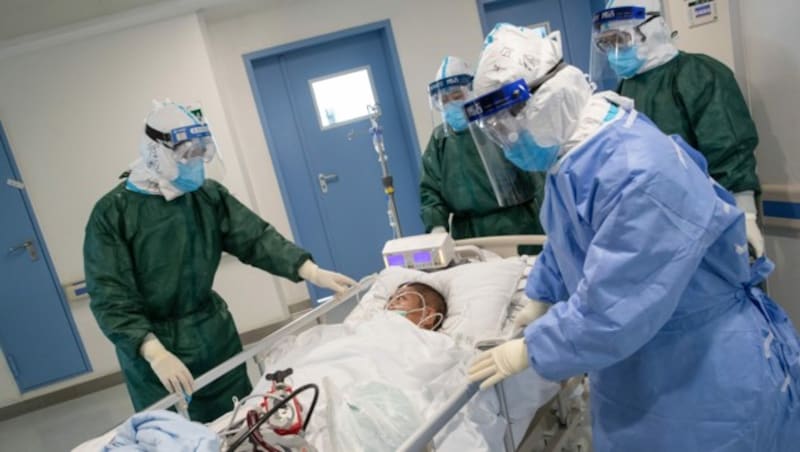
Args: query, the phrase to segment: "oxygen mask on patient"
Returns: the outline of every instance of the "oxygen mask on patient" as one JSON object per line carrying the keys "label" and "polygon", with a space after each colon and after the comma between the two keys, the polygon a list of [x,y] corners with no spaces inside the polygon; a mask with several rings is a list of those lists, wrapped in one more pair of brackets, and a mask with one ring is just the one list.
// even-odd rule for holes
{"label": "oxygen mask on patient", "polygon": [[445,319],[443,313],[435,312],[434,308],[427,303],[425,298],[422,293],[414,289],[412,284],[405,284],[400,286],[394,294],[389,299],[384,309],[393,312],[406,318],[420,328],[432,330],[437,330]]}

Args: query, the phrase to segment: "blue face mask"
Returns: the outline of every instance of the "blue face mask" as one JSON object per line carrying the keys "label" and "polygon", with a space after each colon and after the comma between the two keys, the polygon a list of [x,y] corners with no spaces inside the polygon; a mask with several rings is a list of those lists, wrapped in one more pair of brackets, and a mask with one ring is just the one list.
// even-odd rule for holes
{"label": "blue face mask", "polygon": [[467,117],[463,109],[464,102],[458,101],[454,101],[447,103],[444,107],[444,118],[448,125],[456,132],[461,132],[467,129],[469,124]]}
{"label": "blue face mask", "polygon": [[639,58],[636,47],[633,46],[626,49],[609,52],[607,55],[608,60],[611,67],[617,75],[623,78],[629,78],[635,75],[645,62],[644,59]]}
{"label": "blue face mask", "polygon": [[522,131],[518,140],[509,149],[504,149],[505,157],[519,168],[528,171],[547,171],[556,162],[560,147],[556,145],[548,147],[543,147],[537,144],[531,135],[526,131]]}
{"label": "blue face mask", "polygon": [[176,188],[185,193],[193,192],[200,188],[203,184],[205,179],[204,166],[204,161],[200,158],[191,160],[187,163],[177,163],[179,173],[178,177],[171,182]]}

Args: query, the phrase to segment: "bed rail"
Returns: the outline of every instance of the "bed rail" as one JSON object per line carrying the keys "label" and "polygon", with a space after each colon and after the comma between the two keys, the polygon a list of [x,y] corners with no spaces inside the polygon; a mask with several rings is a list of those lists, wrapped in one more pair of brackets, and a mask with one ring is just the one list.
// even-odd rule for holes
{"label": "bed rail", "polygon": [[460,246],[473,245],[486,250],[491,251],[503,257],[512,257],[518,255],[517,247],[531,245],[535,246],[537,245],[542,246],[546,241],[546,236],[542,235],[510,235],[506,236],[498,236],[475,238],[457,240],[455,245]]}
{"label": "bed rail", "polygon": [[427,450],[428,444],[432,441],[434,437],[472,398],[478,392],[479,388],[477,383],[465,385],[461,390],[453,394],[441,408],[433,414],[431,421],[423,425],[399,447],[398,451],[407,452],[417,452]]}

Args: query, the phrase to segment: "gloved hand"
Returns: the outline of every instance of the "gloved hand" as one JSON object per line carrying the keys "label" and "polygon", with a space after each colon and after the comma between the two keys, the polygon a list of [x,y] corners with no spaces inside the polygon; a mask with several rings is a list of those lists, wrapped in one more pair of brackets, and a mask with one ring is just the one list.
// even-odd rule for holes
{"label": "gloved hand", "polygon": [[764,255],[764,239],[757,222],[757,218],[755,214],[745,213],[746,224],[745,222],[747,241],[754,249],[756,258],[760,257]]}
{"label": "gloved hand", "polygon": [[764,239],[757,222],[757,210],[753,191],[745,191],[734,194],[737,206],[745,212],[746,225],[746,237],[749,245],[753,247],[757,258],[763,256],[764,252]]}
{"label": "gloved hand", "polygon": [[322,269],[309,259],[298,270],[299,276],[317,286],[333,290],[336,294],[340,294],[346,291],[351,287],[358,283],[354,280],[344,275]]}
{"label": "gloved hand", "polygon": [[447,231],[445,227],[443,226],[434,226],[430,232],[431,233],[447,233]]}
{"label": "gloved hand", "polygon": [[530,366],[530,362],[527,347],[523,339],[513,339],[498,346],[482,353],[474,360],[468,372],[468,379],[472,382],[476,382],[481,381],[480,389],[486,389],[507,378],[523,371]]}
{"label": "gloved hand", "polygon": [[140,353],[149,363],[152,369],[162,384],[169,392],[178,393],[182,392],[190,396],[194,390],[194,380],[188,368],[173,354],[165,348],[155,335],[148,333],[140,347]]}
{"label": "gloved hand", "polygon": [[550,306],[548,303],[541,302],[537,300],[530,299],[523,309],[518,312],[513,322],[514,328],[523,328],[531,323],[546,313]]}

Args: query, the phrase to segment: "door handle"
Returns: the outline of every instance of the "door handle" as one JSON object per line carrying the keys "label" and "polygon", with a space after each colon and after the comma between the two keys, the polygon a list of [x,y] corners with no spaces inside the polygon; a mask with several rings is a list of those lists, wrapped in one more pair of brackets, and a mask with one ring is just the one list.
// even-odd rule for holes
{"label": "door handle", "polygon": [[329,174],[319,173],[318,176],[318,180],[320,188],[323,193],[328,193],[328,183],[338,182],[338,175],[333,173]]}
{"label": "door handle", "polygon": [[21,244],[8,248],[8,254],[13,254],[24,249],[27,250],[28,254],[30,255],[31,261],[38,261],[38,253],[35,245],[32,240],[27,240]]}

